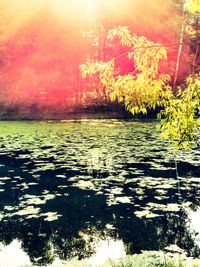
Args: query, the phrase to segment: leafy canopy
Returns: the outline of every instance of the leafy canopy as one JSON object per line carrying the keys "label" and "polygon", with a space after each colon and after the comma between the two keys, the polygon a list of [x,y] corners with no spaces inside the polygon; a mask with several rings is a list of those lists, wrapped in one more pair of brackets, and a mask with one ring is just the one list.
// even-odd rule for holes
{"label": "leafy canopy", "polygon": [[178,95],[171,100],[166,107],[164,111],[162,111],[162,115],[164,115],[164,118],[161,123],[162,134],[164,138],[171,140],[171,142],[175,144],[174,152],[176,152],[180,149],[186,150],[187,149],[192,149],[193,146],[198,143],[200,131],[200,120],[199,116],[200,108],[200,81],[197,76],[196,78],[188,77],[186,83],[184,90],[179,89]]}
{"label": "leafy canopy", "polygon": [[135,66],[135,71],[126,75],[120,75],[119,71],[115,66],[115,61],[119,56],[107,62],[88,62],[80,66],[83,78],[90,77],[94,75],[98,75],[101,83],[112,101],[116,100],[124,105],[133,115],[141,113],[146,114],[148,109],[154,109],[161,106],[164,109],[158,115],[161,121],[162,136],[170,140],[175,145],[174,152],[176,152],[180,149],[191,149],[198,141],[200,130],[200,118],[198,118],[200,111],[200,80],[198,77],[188,77],[186,84],[178,88],[178,93],[174,95],[170,82],[170,76],[166,74],[159,74],[159,64],[160,60],[166,60],[167,56],[166,49],[160,45],[147,40],[144,36],[138,37],[135,35],[131,35],[127,27],[123,27],[119,26],[109,32],[109,38],[118,38],[122,46],[130,49],[125,53]]}
{"label": "leafy canopy", "polygon": [[168,84],[170,80],[170,76],[165,74],[158,74],[159,61],[167,59],[166,49],[158,44],[150,41],[145,36],[137,37],[134,33],[132,36],[127,27],[123,27],[119,26],[109,32],[109,38],[115,39],[118,38],[122,46],[126,47],[131,49],[125,53],[132,62],[135,67],[135,72],[124,75],[120,75],[119,71],[115,66],[116,57],[108,62],[88,62],[80,66],[83,78],[88,76],[99,75],[100,80],[106,91],[112,101],[118,100],[117,101],[124,104],[127,110],[131,112],[133,115],[141,112],[146,115],[148,109],[154,109],[158,106],[165,106],[167,102],[173,95],[171,88]]}
{"label": "leafy canopy", "polygon": [[189,12],[193,13],[198,12],[200,12],[200,1],[198,0],[186,0],[185,3],[186,8]]}

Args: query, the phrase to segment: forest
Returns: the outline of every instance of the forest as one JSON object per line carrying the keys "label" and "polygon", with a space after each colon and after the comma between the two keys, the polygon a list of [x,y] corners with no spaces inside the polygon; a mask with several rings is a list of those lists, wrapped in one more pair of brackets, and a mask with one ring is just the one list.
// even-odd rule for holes
{"label": "forest", "polygon": [[[127,47],[123,47],[116,39],[112,40],[109,34],[110,30],[119,26],[126,26],[132,34],[145,37],[152,42],[160,44],[167,48],[167,61],[160,63],[162,71],[170,75],[174,78],[180,41],[183,16],[183,2],[178,0],[169,0],[165,1],[157,0],[150,1],[146,0],[108,1],[101,1],[77,0],[72,3],[60,0],[56,1],[45,0],[41,1],[15,1],[11,0],[7,1],[1,0],[0,7],[1,16],[0,27],[0,42],[1,74],[0,78],[1,94],[1,111],[5,112],[16,109],[29,111],[40,109],[49,111],[63,109],[67,112],[72,106],[105,103],[106,99],[105,93],[97,80],[88,81],[81,78],[79,66],[88,60],[95,61],[108,61],[117,56],[116,64],[121,74],[132,73],[135,69],[134,64],[130,63],[126,56],[117,57],[127,51]],[[190,74],[199,72],[199,15],[198,11],[192,13],[187,10],[184,16],[183,48],[178,71],[177,84],[182,83]]]}
{"label": "forest", "polygon": [[[199,124],[193,122],[198,112],[199,98],[199,87],[200,51],[199,0],[190,1],[170,0],[165,1],[157,0],[150,1],[146,0],[106,1],[77,0],[72,3],[63,0],[55,1],[44,0],[40,1],[25,1],[1,0],[0,5],[1,20],[0,25],[0,69],[0,93],[1,119],[63,119],[69,114],[84,113],[113,112],[122,113],[126,110],[134,115],[139,114],[145,115],[152,111],[156,113],[161,110],[160,117],[165,118],[163,129],[166,136],[172,139],[182,139],[185,148],[189,147],[191,142],[195,140],[194,133]],[[184,114],[184,106],[189,98],[192,105],[188,105]],[[174,127],[174,122],[178,115],[180,123]],[[192,117],[188,119],[188,113],[193,113]],[[184,118],[186,122],[184,128],[182,124]],[[181,130],[185,134],[180,134]]]}

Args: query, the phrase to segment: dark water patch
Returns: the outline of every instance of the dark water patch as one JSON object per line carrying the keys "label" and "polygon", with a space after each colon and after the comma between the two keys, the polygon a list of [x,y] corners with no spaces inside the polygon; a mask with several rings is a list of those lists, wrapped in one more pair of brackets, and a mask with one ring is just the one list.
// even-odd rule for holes
{"label": "dark water patch", "polygon": [[[178,174],[181,176],[185,176],[189,175],[191,176],[200,177],[200,164],[199,160],[197,166],[195,166],[195,165],[188,162],[178,161],[177,168]],[[197,158],[195,158],[195,161],[197,161]]]}

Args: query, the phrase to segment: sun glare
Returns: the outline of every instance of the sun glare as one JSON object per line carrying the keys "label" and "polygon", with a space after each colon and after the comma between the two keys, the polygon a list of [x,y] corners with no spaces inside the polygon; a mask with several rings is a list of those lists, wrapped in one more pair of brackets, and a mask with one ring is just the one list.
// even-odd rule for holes
{"label": "sun glare", "polygon": [[[80,16],[93,17],[95,17],[97,12],[98,12],[98,5],[104,2],[101,0],[75,0],[71,1],[63,0],[47,0],[53,11],[63,18],[72,17],[76,18]],[[69,13],[70,11],[70,15]]]}

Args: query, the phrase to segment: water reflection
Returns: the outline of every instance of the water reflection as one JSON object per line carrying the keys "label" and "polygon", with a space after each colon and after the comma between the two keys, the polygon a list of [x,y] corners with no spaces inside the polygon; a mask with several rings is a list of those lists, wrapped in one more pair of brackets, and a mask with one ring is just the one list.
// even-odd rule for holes
{"label": "water reflection", "polygon": [[92,264],[93,266],[97,265],[101,265],[105,263],[107,260],[111,260],[124,257],[126,255],[123,242],[120,240],[113,240],[109,238],[105,239],[107,240],[99,240],[95,245],[95,255],[91,257],[88,261],[88,263]]}
{"label": "water reflection", "polygon": [[186,226],[187,224],[188,231],[190,235],[194,241],[195,245],[199,248],[200,248],[200,223],[199,225],[200,219],[200,210],[198,206],[193,205],[190,207],[186,207],[185,210],[186,215],[187,219]]}
{"label": "water reflection", "polygon": [[1,122],[0,142],[0,241],[8,246],[14,239],[21,240],[23,249],[29,256],[31,261],[38,264],[52,263],[57,258],[63,260],[75,258],[82,259],[86,257],[91,258],[95,250],[94,241],[97,237],[104,242],[109,238],[123,241],[124,249],[127,254],[139,253],[143,250],[159,250],[170,244],[176,244],[187,251],[192,256],[199,256],[199,249],[188,229],[188,214],[182,210],[183,205],[188,208],[192,205],[199,205],[199,172],[200,152],[196,150],[190,154],[179,155],[178,162],[179,179],[181,190],[181,200],[178,194],[176,172],[173,155],[169,149],[168,144],[161,140],[155,122],[124,121],[110,120],[88,120],[86,121],[44,122]]}
{"label": "water reflection", "polygon": [[20,242],[17,240],[13,240],[9,245],[5,246],[1,243],[0,246],[0,262],[1,266],[12,267],[18,267],[22,266],[29,265],[31,264],[30,260],[27,254],[22,250],[21,246],[21,242]]}

